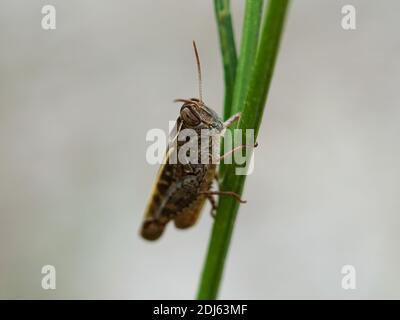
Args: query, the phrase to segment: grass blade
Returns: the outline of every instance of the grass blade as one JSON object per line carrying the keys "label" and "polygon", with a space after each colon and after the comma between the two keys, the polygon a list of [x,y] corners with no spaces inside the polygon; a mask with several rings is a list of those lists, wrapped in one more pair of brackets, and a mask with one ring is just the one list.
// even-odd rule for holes
{"label": "grass blade", "polygon": [[[256,135],[258,134],[275,64],[289,0],[270,0],[265,16],[260,41],[258,48],[254,67],[252,71],[249,83],[241,118],[239,122],[238,127],[242,129],[254,129]],[[228,251],[236,217],[239,206],[238,202],[228,197],[220,197],[217,214],[210,239],[208,251],[205,262],[200,283],[198,294],[198,299],[213,299],[217,298],[224,267],[225,261]],[[246,176],[239,176],[235,174],[235,165],[227,165],[225,175],[221,185],[221,191],[233,191],[240,194],[242,193]]]}
{"label": "grass blade", "polygon": [[224,69],[225,87],[224,110],[224,118],[229,117],[231,110],[237,65],[237,55],[236,51],[232,21],[230,10],[230,0],[214,0],[214,6],[218,29],[219,35],[220,45],[222,56]]}
{"label": "grass blade", "polygon": [[[259,33],[261,21],[263,4],[263,0],[247,0],[245,6],[245,11],[242,34],[239,60],[237,68],[236,80],[234,85],[234,89],[231,108],[228,110],[224,110],[225,119],[238,112],[243,110],[244,103],[248,89],[249,81],[253,67],[259,39]],[[225,171],[225,166],[222,162],[219,169],[219,174],[220,178],[224,177]],[[222,141],[222,150],[224,150],[224,144]]]}

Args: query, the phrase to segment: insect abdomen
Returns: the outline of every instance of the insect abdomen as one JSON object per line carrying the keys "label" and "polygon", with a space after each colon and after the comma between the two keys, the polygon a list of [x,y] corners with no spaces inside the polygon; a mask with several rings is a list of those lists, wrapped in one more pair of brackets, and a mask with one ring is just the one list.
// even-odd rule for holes
{"label": "insect abdomen", "polygon": [[177,228],[187,228],[195,224],[199,216],[205,201],[205,195],[200,192],[209,190],[213,178],[215,173],[215,165],[198,165],[194,168],[198,171],[194,174],[187,174],[184,165],[176,164],[178,165],[167,165],[163,168],[149,204],[146,214],[146,218],[142,226],[141,233],[142,237],[148,240],[156,240],[161,236],[167,223],[173,219]]}

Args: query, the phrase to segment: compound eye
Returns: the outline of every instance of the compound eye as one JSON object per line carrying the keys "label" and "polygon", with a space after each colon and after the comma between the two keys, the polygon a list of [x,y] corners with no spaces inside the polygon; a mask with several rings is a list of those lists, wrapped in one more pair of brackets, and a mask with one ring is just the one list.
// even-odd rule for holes
{"label": "compound eye", "polygon": [[181,110],[180,113],[181,117],[184,122],[185,123],[190,126],[195,126],[199,124],[200,124],[200,120],[196,112],[193,110],[188,106],[184,106]]}

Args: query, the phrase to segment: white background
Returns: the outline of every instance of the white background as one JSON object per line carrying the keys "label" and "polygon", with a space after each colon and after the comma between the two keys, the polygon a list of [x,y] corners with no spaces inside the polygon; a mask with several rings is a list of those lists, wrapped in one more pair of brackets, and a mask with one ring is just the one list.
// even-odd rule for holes
{"label": "white background", "polygon": [[[208,206],[196,228],[179,232],[171,225],[160,241],[148,244],[139,238],[138,231],[157,167],[145,163],[146,133],[150,128],[168,128],[168,121],[176,118],[180,106],[171,102],[175,98],[187,98],[197,95],[195,67],[191,41],[197,40],[203,65],[205,101],[221,114],[223,95],[223,75],[212,1],[177,0],[173,1],[30,1],[2,0],[0,8],[0,298],[125,298],[129,299],[170,298],[192,299],[195,295],[212,224]],[[400,212],[399,82],[400,78],[399,0],[371,1],[297,0],[292,3],[256,151],[254,174],[248,177],[244,197],[249,201],[240,210],[226,267],[220,297],[228,299],[247,298],[400,298],[400,238],[399,234]],[[48,32],[41,29],[41,6],[51,3],[57,8],[57,30]],[[341,27],[341,6],[350,3],[357,8],[357,31],[344,31]],[[347,292],[341,288],[341,267],[346,264],[355,265],[357,272],[357,290]],[[57,272],[57,289],[46,291],[41,288],[41,267],[47,264],[55,265]],[[239,43],[244,1],[234,0],[233,7],[237,39]]]}

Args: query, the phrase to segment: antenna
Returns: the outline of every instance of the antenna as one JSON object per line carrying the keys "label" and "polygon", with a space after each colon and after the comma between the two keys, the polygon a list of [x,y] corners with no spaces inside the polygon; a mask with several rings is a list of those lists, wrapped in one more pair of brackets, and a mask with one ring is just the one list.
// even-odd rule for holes
{"label": "antenna", "polygon": [[198,76],[199,94],[199,98],[200,102],[204,102],[202,100],[202,84],[201,67],[199,55],[195,41],[193,41],[193,45],[195,53],[196,60],[197,66]]}

